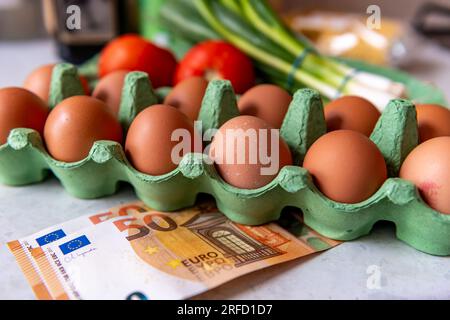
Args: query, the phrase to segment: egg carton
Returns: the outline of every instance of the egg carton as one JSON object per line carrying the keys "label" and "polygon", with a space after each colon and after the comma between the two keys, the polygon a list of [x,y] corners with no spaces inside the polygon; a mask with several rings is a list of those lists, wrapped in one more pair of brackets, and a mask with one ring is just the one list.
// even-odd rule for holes
{"label": "egg carton", "polygon": [[[48,154],[39,134],[35,130],[20,128],[12,130],[5,145],[0,146],[0,182],[10,185],[23,185],[43,181],[50,171],[59,179],[66,190],[75,197],[90,199],[110,195],[116,192],[120,183],[126,182],[132,185],[138,197],[149,206],[162,211],[172,211],[193,205],[198,195],[204,193],[212,195],[216,200],[218,208],[232,221],[243,224],[256,225],[279,219],[282,209],[288,206],[297,207],[303,211],[305,223],[324,236],[339,240],[352,240],[369,233],[376,222],[386,220],[395,223],[397,237],[420,251],[435,255],[450,255],[450,216],[433,210],[421,198],[416,187],[410,182],[397,178],[400,166],[407,155],[418,143],[415,106],[407,100],[392,100],[385,108],[370,138],[378,146],[386,161],[389,177],[377,192],[365,201],[355,204],[342,204],[329,199],[316,188],[308,171],[299,166],[312,143],[326,132],[322,101],[318,93],[309,89],[300,89],[294,95],[280,131],[281,135],[290,147],[295,165],[283,167],[275,179],[265,186],[254,190],[236,188],[223,181],[213,165],[206,161],[206,154],[194,153],[185,155],[177,168],[165,175],[153,176],[139,172],[129,163],[120,144],[109,141],[96,141],[86,158],[73,164],[57,161]],[[216,80],[210,83],[206,91],[199,115],[203,130],[220,127],[223,123],[239,114],[233,89],[228,81]],[[149,105],[157,103],[158,97],[144,73],[132,72],[127,75],[123,89],[119,118],[125,130],[139,111]],[[50,102],[53,106],[66,97],[82,93],[76,70],[73,66],[63,64],[55,67],[52,76]]]}

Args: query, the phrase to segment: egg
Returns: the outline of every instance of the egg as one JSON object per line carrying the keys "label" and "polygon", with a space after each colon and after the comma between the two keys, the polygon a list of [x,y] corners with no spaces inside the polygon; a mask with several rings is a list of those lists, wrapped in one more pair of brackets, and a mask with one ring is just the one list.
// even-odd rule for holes
{"label": "egg", "polygon": [[[29,74],[23,83],[23,87],[34,93],[40,97],[45,103],[48,103],[49,96],[50,90],[52,73],[54,68],[55,64],[46,64],[36,69]],[[82,76],[79,77],[86,95],[90,94],[89,86],[87,80]]]}
{"label": "egg", "polygon": [[201,77],[194,76],[196,77],[190,77],[177,84],[169,93],[164,100],[164,104],[173,106],[182,112],[189,117],[193,121],[197,120],[200,109],[204,95],[208,85],[208,81]]}
{"label": "egg", "polygon": [[241,115],[248,115],[255,116],[262,119],[274,128],[280,129],[285,115],[292,100],[292,96],[285,90],[275,85],[267,84],[262,84],[253,87],[244,93],[240,98],[238,102],[238,107]]}
{"label": "egg", "polygon": [[349,130],[337,130],[326,134],[315,141],[307,152],[304,159],[303,167],[308,170],[319,190],[327,197],[337,202],[346,203],[357,203],[366,200],[378,190],[387,178],[387,170],[384,158],[375,144],[368,138],[364,135],[358,132]]}
{"label": "egg", "polygon": [[118,121],[112,112],[108,108],[104,102],[89,96],[73,96],[62,101],[51,111],[45,124],[44,131],[44,137],[48,151],[52,157],[60,161],[67,162],[73,162],[81,160],[87,157],[91,148],[96,140],[109,140],[122,143],[122,129]]}
{"label": "egg", "polygon": [[129,71],[119,70],[108,74],[100,79],[95,88],[92,94],[93,97],[98,99],[104,101],[115,115],[119,114],[120,105],[121,101],[122,89],[124,84],[125,78]]}
{"label": "egg", "polygon": [[141,111],[133,121],[130,126],[126,137],[125,150],[127,156],[132,165],[139,171],[151,175],[161,175],[169,172],[175,169],[179,165],[172,157],[172,152],[181,141],[172,141],[172,133],[177,129],[184,129],[189,135],[188,147],[181,150],[178,154],[184,155],[190,152],[202,152],[200,142],[200,147],[195,146],[195,139],[198,138],[195,133],[193,121],[180,111],[174,107],[167,105],[159,104],[161,105],[153,105]]}
{"label": "egg", "polygon": [[23,87],[29,90],[37,95],[46,102],[48,102],[50,86],[50,82],[53,68],[55,64],[48,64],[40,67],[36,69],[30,73],[24,82]]}
{"label": "egg", "polygon": [[450,214],[450,137],[437,137],[428,140],[421,144],[411,151],[404,161],[400,170],[399,177],[407,180],[415,184],[424,200],[429,206],[438,211],[445,214]]}
{"label": "egg", "polygon": [[369,137],[371,134],[381,114],[373,104],[364,98],[356,96],[343,96],[332,101],[325,106],[324,111],[327,127],[327,131],[342,130],[351,130],[359,132]]}
{"label": "egg", "polygon": [[37,95],[25,89],[16,87],[0,88],[0,145],[6,143],[10,131],[15,128],[28,128],[36,130],[42,135],[48,112],[48,106]]}
{"label": "egg", "polygon": [[443,136],[450,136],[450,110],[442,106],[434,104],[417,104],[416,107],[418,126],[420,142],[423,142],[436,137]]}
{"label": "egg", "polygon": [[[224,181],[233,186],[244,189],[254,189],[265,186],[275,178],[282,167],[292,164],[292,158],[291,153],[287,145],[279,135],[276,129],[276,135],[272,132],[273,128],[265,121],[257,117],[244,115],[233,118],[222,125],[214,137],[211,143],[209,153],[210,158],[214,161],[216,169]],[[278,148],[278,153],[272,152],[272,140]],[[269,156],[270,161],[265,161],[264,156]]]}

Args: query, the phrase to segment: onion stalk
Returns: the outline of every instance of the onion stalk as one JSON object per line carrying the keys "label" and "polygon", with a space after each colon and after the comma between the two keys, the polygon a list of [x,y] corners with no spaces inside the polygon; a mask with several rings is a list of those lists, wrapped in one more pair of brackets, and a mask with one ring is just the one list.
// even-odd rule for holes
{"label": "onion stalk", "polygon": [[[201,34],[201,38],[223,38],[237,47],[254,59],[256,68],[273,81],[291,91],[305,86],[315,89],[328,99],[334,99],[342,95],[357,95],[365,97],[373,103],[381,110],[391,99],[403,97],[405,90],[403,84],[394,82],[387,78],[366,72],[360,72],[332,58],[320,55],[306,38],[295,34],[284,25],[265,0],[196,0],[192,1],[178,0],[171,0],[171,10],[162,10],[162,17],[169,21],[166,26],[172,25],[172,31],[177,32],[195,42],[200,40],[188,34],[195,29],[204,30]],[[180,16],[187,12],[195,13],[195,18],[190,21],[180,21]],[[185,24],[187,28],[176,28],[181,24]],[[189,22],[199,25],[189,27]],[[210,28],[212,32],[205,32],[205,28]],[[185,8],[190,5],[189,11]],[[179,9],[178,18],[176,13]]]}

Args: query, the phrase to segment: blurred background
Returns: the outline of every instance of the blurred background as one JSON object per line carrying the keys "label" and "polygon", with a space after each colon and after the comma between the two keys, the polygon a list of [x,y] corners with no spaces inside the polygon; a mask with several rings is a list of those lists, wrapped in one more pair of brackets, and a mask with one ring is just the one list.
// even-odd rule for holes
{"label": "blurred background", "polygon": [[[359,59],[375,64],[400,68],[425,81],[433,83],[445,92],[447,99],[450,99],[450,83],[448,76],[450,72],[450,0],[401,0],[397,1],[379,0],[319,0],[271,0],[273,7],[296,32],[306,35],[323,54]],[[21,84],[26,75],[38,65],[65,60],[78,65],[93,56],[111,39],[120,34],[131,32],[137,32],[162,45],[171,47],[178,56],[182,55],[188,46],[176,39],[159,22],[159,13],[164,1],[160,0],[71,0],[0,0],[0,87]],[[73,4],[79,6],[83,12],[80,30],[67,30],[65,19],[69,13],[67,8]],[[373,17],[379,13],[379,21]]]}

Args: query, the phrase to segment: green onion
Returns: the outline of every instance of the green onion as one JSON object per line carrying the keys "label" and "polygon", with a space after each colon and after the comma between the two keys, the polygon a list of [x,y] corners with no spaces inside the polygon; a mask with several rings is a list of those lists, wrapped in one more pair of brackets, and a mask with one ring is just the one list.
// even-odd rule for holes
{"label": "green onion", "polygon": [[211,39],[223,38],[237,47],[253,59],[258,70],[269,79],[291,91],[306,86],[317,90],[326,98],[333,99],[341,95],[358,95],[363,96],[370,100],[381,109],[385,106],[390,99],[401,97],[404,93],[404,86],[381,76],[365,72],[360,72],[334,59],[320,55],[306,38],[295,34],[288,28],[284,24],[273,11],[265,0],[171,0],[161,12],[162,19],[172,31],[194,42],[202,41],[206,38]]}

